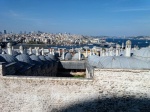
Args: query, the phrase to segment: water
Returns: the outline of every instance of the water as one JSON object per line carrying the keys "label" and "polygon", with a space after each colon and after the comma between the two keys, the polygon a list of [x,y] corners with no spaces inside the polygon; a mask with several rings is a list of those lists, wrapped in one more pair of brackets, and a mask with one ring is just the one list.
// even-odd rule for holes
{"label": "water", "polygon": [[66,46],[62,46],[58,45],[58,46],[49,45],[46,47],[51,48],[49,47],[56,48],[54,47],[61,48],[71,49],[74,48],[72,49],[84,47],[86,46],[90,48],[93,48],[95,46],[99,47],[99,45],[95,44],[89,45],[84,44],[80,45],[76,45]]}
{"label": "water", "polygon": [[[136,45],[141,48],[142,47],[148,47],[150,44],[150,40],[145,41],[147,40],[142,40],[128,39],[116,39],[110,38],[106,39],[107,42],[111,42],[120,44],[121,46],[123,42],[125,46],[126,41],[129,40],[130,40],[132,44],[132,48],[133,47]],[[146,44],[146,42],[147,42],[147,43]]]}
{"label": "water", "polygon": [[[142,40],[128,39],[117,39],[110,38],[106,39],[106,42],[111,42],[116,43],[122,45],[123,42],[125,46],[126,41],[129,40],[131,41],[132,45],[132,47],[137,46],[140,48],[143,47],[148,47],[150,44],[150,40],[145,41],[147,40]],[[80,48],[86,46],[90,47],[88,48],[93,48],[95,46],[100,47],[100,45],[98,44],[94,44],[92,45],[83,45],[69,46],[56,46],[59,48],[65,48],[69,49],[74,48]],[[50,47],[54,47],[52,46],[47,46]]]}
{"label": "water", "polygon": [[[27,48],[32,47],[32,48],[37,47],[43,48],[41,47],[46,48],[64,48],[68,49],[75,48],[73,49],[78,48],[80,48],[86,46],[90,47],[88,48],[93,48],[95,46],[100,47],[100,44],[95,44],[89,45],[83,44],[85,45],[78,45],[66,46],[56,45],[58,46],[51,45],[47,45],[43,44],[39,45],[38,44],[34,45],[20,44],[19,44],[15,46],[15,48],[19,48],[20,45],[22,45]],[[141,48],[142,47],[146,47],[150,45],[150,39],[149,41],[148,39],[146,44],[146,40],[138,40],[130,39],[131,40],[132,44],[132,48],[133,47],[136,45]],[[107,41],[105,42],[110,42],[117,43],[121,45],[122,45],[123,42],[125,46],[126,41],[129,40],[129,39],[117,39],[109,38],[105,40]]]}
{"label": "water", "polygon": [[53,49],[57,48],[55,49],[59,48],[63,48],[62,49],[64,48],[66,49],[70,49],[74,48],[72,49],[78,48],[85,47],[83,46],[88,46],[89,48],[93,48],[95,46],[99,47],[100,46],[96,44],[88,45],[84,44],[80,45],[74,45],[68,46],[54,45],[38,44],[18,44],[13,47],[16,49],[18,49],[20,45],[21,45],[26,48],[28,49],[29,47],[33,48],[36,47],[48,49],[49,48],[55,48]]}

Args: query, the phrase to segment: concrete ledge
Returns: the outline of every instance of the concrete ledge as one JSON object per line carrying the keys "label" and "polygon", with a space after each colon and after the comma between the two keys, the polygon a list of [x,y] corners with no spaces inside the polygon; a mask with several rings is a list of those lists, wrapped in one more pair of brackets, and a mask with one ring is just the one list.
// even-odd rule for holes
{"label": "concrete ledge", "polygon": [[150,72],[150,69],[144,69],[138,70],[140,69],[104,69],[94,68],[94,71],[111,71],[118,72],[116,71],[121,72],[121,71],[126,72],[137,72],[135,73],[144,72]]}
{"label": "concrete ledge", "polygon": [[46,80],[59,81],[93,81],[93,79],[82,78],[78,78],[64,77],[49,77],[35,76],[16,76],[12,75],[14,76],[8,75],[10,76],[4,76],[1,78],[6,79],[14,79],[19,80],[23,79],[30,80]]}

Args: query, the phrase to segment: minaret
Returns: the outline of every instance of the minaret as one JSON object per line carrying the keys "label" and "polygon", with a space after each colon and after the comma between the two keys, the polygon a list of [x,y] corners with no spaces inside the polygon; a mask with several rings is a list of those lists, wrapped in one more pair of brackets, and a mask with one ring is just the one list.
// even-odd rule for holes
{"label": "minaret", "polygon": [[126,57],[130,57],[131,55],[131,41],[129,40],[127,41],[126,42],[126,50],[125,55]]}
{"label": "minaret", "polygon": [[11,43],[7,43],[7,50],[9,55],[12,55],[12,44]]}

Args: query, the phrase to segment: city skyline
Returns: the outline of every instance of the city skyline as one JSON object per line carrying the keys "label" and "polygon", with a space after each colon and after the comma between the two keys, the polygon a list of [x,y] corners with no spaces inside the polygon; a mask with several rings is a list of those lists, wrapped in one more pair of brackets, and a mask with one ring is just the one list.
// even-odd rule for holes
{"label": "city skyline", "polygon": [[28,31],[26,32],[32,31],[36,31],[40,30],[40,31],[56,33],[59,32],[66,32],[74,34],[93,35],[121,36],[124,35],[130,36],[143,35],[150,35],[149,28],[150,30],[150,17],[149,15],[150,11],[149,4],[150,6],[150,1],[148,0],[100,0],[102,1],[94,0],[95,1],[89,0],[63,0],[65,1],[57,0],[44,0],[46,1],[38,0],[14,0],[16,1],[8,0],[0,0],[1,7],[0,14],[0,31],[6,30],[9,32],[14,31],[12,32]]}

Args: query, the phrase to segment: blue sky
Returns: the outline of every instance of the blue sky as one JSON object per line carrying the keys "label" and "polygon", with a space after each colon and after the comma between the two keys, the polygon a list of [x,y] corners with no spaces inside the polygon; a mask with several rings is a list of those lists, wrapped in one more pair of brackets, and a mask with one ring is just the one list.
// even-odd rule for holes
{"label": "blue sky", "polygon": [[150,0],[0,0],[0,31],[3,31],[5,28],[8,32],[13,31],[13,32],[28,31],[36,31],[40,30],[41,31],[54,33],[61,32],[63,33],[66,32],[74,34],[93,35],[99,35],[118,36],[122,36],[124,35],[129,36],[146,35],[150,35]]}

